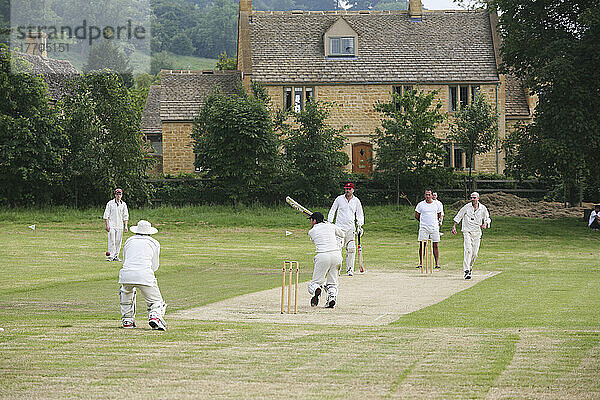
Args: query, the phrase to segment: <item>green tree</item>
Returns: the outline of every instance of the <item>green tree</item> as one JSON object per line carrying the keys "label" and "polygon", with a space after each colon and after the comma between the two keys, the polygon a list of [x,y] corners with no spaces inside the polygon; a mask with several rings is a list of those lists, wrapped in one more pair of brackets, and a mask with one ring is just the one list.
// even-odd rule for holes
{"label": "green tree", "polygon": [[438,91],[426,92],[414,90],[406,90],[402,96],[394,93],[391,101],[387,103],[379,102],[375,105],[375,110],[383,114],[382,127],[376,129],[374,141],[376,149],[375,161],[377,173],[387,177],[391,181],[396,181],[397,204],[400,200],[401,183],[409,185],[413,194],[420,196],[425,188],[433,184],[439,177],[435,176],[444,173],[443,158],[445,153],[441,140],[435,137],[434,132],[436,126],[445,119],[441,113],[442,104],[433,102]]}
{"label": "green tree", "polygon": [[8,45],[10,40],[10,0],[0,0],[0,43]]}
{"label": "green tree", "polygon": [[40,76],[25,72],[19,73],[11,73],[11,54],[20,67],[27,68],[26,63],[10,52],[5,45],[0,44],[0,118],[0,204],[17,205],[50,204],[53,200],[53,185],[59,182],[60,167],[67,147],[67,140],[58,122],[58,112],[50,106],[46,84]]}
{"label": "green tree", "polygon": [[236,54],[237,48],[237,26],[238,6],[234,0],[215,0],[208,9],[207,8],[202,32],[205,37],[210,39],[204,54],[196,54],[200,56],[215,58],[223,52],[230,54]]}
{"label": "green tree", "polygon": [[109,70],[119,74],[122,78],[127,87],[132,87],[134,82],[133,79],[133,68],[129,65],[129,60],[122,50],[110,40],[101,40],[94,43],[89,52],[87,62],[83,68],[83,73],[98,72],[105,70]]}
{"label": "green tree", "polygon": [[170,45],[169,50],[176,54],[181,55],[192,55],[195,49],[191,39],[186,32],[181,32],[174,36]]}
{"label": "green tree", "polygon": [[174,69],[174,64],[171,57],[168,53],[163,51],[163,52],[156,53],[152,55],[150,73],[154,75],[159,74],[161,70],[165,69],[166,70],[170,70]]}
{"label": "green tree", "polygon": [[478,93],[474,100],[466,106],[459,109],[454,118],[454,122],[451,126],[451,134],[447,136],[462,148],[468,161],[469,173],[469,182],[473,191],[472,171],[474,156],[480,154],[488,152],[492,149],[497,138],[498,128],[498,119],[496,111],[485,100],[482,93]]}
{"label": "green tree", "polygon": [[290,186],[288,192],[297,197],[313,203],[322,204],[333,196],[339,194],[339,185],[346,175],[343,169],[349,162],[349,156],[342,151],[345,144],[344,127],[336,129],[328,125],[326,121],[331,112],[332,104],[320,101],[310,101],[305,104],[304,109],[297,113],[291,113],[292,119],[291,123],[285,122],[286,114],[281,114],[277,125],[283,137],[283,147],[285,160],[286,180]]}
{"label": "green tree", "polygon": [[219,55],[218,60],[215,67],[218,70],[236,70],[237,68],[237,57],[228,57],[226,52],[224,52]]}
{"label": "green tree", "polygon": [[[540,177],[559,180],[565,190],[565,200],[574,203],[580,201],[583,183],[600,174],[600,91],[600,5],[597,1],[581,0],[548,0],[536,2],[523,2],[515,0],[495,0],[490,4],[499,10],[499,31],[502,38],[501,50],[505,71],[520,77],[539,99],[533,123],[508,141],[508,146],[513,145],[511,163],[511,173],[521,175],[532,174]],[[524,162],[525,155],[534,156],[529,162]],[[523,171],[514,171],[518,165]]]}
{"label": "green tree", "polygon": [[230,95],[215,93],[208,96],[195,121],[192,135],[196,159],[194,165],[216,184],[217,200],[238,203],[247,203],[267,198],[265,194],[269,191],[274,179],[280,168],[280,162],[278,152],[278,141],[274,132],[270,114],[265,103],[240,88],[237,93]]}
{"label": "green tree", "polygon": [[115,187],[122,187],[127,195],[128,202],[139,205],[147,203],[149,199],[149,188],[144,181],[147,169],[152,161],[146,157],[145,147],[140,130],[141,107],[135,95],[125,87],[119,75],[112,73],[88,74],[77,81],[70,89],[70,94],[57,105],[64,111],[62,124],[69,138],[69,155],[65,157],[63,174],[64,190],[69,193],[77,205],[100,204],[106,201]]}

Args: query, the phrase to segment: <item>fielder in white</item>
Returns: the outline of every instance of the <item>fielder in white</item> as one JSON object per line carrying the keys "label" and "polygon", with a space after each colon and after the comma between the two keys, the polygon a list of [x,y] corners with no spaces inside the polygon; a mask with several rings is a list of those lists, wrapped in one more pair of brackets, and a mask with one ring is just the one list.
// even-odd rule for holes
{"label": "fielder in white", "polygon": [[335,216],[335,224],[344,231],[344,239],[341,246],[346,249],[346,271],[349,276],[354,275],[354,266],[356,249],[355,236],[355,222],[359,234],[363,234],[364,216],[363,209],[360,200],[353,195],[355,188],[354,183],[348,183],[344,186],[345,194],[338,196],[335,200],[328,214],[328,221],[333,224]]}
{"label": "fielder in white", "polygon": [[435,268],[439,268],[439,250],[440,234],[439,229],[442,216],[442,204],[438,201],[434,201],[432,191],[428,189],[424,192],[425,200],[418,203],[415,209],[415,219],[419,221],[419,231],[418,235],[419,247],[419,264],[416,268],[422,268],[423,249],[421,248],[423,241],[432,240],[435,263]]}
{"label": "fielder in white", "polygon": [[131,227],[131,231],[136,234],[127,240],[123,249],[123,266],[119,273],[120,292],[120,303],[123,328],[135,328],[136,288],[141,292],[146,302],[149,314],[149,325],[156,330],[166,330],[166,324],[163,318],[166,310],[166,304],[163,300],[154,273],[159,267],[160,243],[149,235],[159,232],[148,221],[140,220],[137,225]]}
{"label": "fielder in white", "polygon": [[594,230],[600,230],[600,204],[595,204],[594,209],[590,214],[589,220],[588,221],[588,227]]}
{"label": "fielder in white", "polygon": [[310,240],[315,244],[316,254],[313,259],[314,265],[313,276],[311,281],[308,286],[308,291],[312,297],[311,300],[311,306],[317,306],[324,282],[327,293],[327,299],[326,308],[333,308],[336,303],[338,291],[338,268],[343,262],[342,256],[338,238],[343,239],[344,233],[340,228],[333,224],[324,223],[324,216],[319,212],[315,212],[309,217],[311,228],[308,233]]}
{"label": "fielder in white", "polygon": [[[438,203],[441,208],[441,216],[439,219],[439,223],[440,227],[442,226],[444,217],[445,215],[444,211],[443,204],[439,199],[438,201],[438,196],[437,192],[434,192],[433,191],[432,196],[433,201]],[[440,235],[442,234],[440,231]]]}
{"label": "fielder in white", "polygon": [[128,221],[129,217],[127,205],[122,199],[123,194],[122,189],[115,189],[115,198],[109,201],[106,205],[103,217],[105,221],[106,226],[105,228],[108,234],[108,242],[107,261],[120,261],[119,256],[123,235],[123,229],[128,233]]}
{"label": "fielder in white", "polygon": [[464,279],[471,279],[471,274],[474,263],[477,258],[482,234],[482,230],[490,226],[491,221],[488,210],[483,204],[479,203],[479,192],[473,192],[470,197],[471,202],[462,207],[454,218],[454,224],[451,232],[455,235],[457,234],[456,225],[462,221],[462,230],[464,238],[464,254],[463,263]]}

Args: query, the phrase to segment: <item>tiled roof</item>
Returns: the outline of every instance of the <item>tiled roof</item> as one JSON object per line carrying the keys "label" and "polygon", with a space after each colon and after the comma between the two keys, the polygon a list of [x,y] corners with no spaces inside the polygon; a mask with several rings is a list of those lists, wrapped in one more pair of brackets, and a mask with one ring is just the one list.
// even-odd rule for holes
{"label": "tiled roof", "polygon": [[530,115],[529,107],[526,99],[526,95],[524,87],[520,81],[512,75],[508,74],[506,76],[506,116],[526,116]]}
{"label": "tiled roof", "polygon": [[[424,82],[476,81],[481,82],[498,81],[489,17],[487,11],[424,11],[422,22],[411,22],[407,11],[340,11],[334,12],[320,11],[300,12],[254,11],[251,16],[252,79],[265,83],[323,83],[328,82],[351,83]],[[324,53],[323,34],[340,18],[344,18],[358,34],[358,57],[351,59],[327,59]]]}
{"label": "tiled roof", "polygon": [[145,134],[158,134],[162,133],[162,130],[160,118],[160,97],[161,87],[157,85],[152,85],[149,89],[147,100],[145,106],[141,119],[141,131]]}
{"label": "tiled roof", "polygon": [[47,84],[50,98],[55,101],[59,100],[65,93],[68,80],[73,78],[79,75],[79,71],[67,60],[58,60],[30,54],[20,53],[16,53],[31,64],[31,70],[33,73],[41,75]]}
{"label": "tiled roof", "polygon": [[230,94],[234,93],[237,86],[241,84],[241,71],[174,71],[166,70],[161,72],[160,111],[160,117],[161,121],[190,121],[194,119],[203,104],[206,97],[217,90],[225,94]]}

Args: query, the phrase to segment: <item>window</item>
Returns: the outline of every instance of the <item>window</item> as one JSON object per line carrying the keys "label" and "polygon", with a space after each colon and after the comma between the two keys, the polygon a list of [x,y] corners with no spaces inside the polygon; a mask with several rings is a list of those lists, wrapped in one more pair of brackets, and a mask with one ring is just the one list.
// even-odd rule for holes
{"label": "window", "polygon": [[329,37],[329,55],[334,56],[354,56],[355,54],[354,37]]}
{"label": "window", "polygon": [[401,97],[406,93],[413,90],[413,86],[411,85],[404,85],[402,86],[393,86],[392,89],[392,93],[398,96],[399,97]]}
{"label": "window", "polygon": [[154,154],[162,155],[162,135],[160,134],[147,134],[146,137],[148,143],[152,148],[154,152]]}
{"label": "window", "polygon": [[298,112],[302,111],[303,107],[303,90],[300,86],[300,88],[294,88],[294,111],[298,113]]}
{"label": "window", "polygon": [[467,85],[457,85],[455,86],[449,86],[449,111],[454,112],[458,111],[458,106],[462,107],[466,107],[469,103],[473,101],[479,92],[481,87],[474,85],[475,86]]}
{"label": "window", "polygon": [[461,108],[464,107],[466,107],[469,103],[469,95],[468,97],[469,87],[467,86],[460,86],[460,102]]}
{"label": "window", "polygon": [[474,101],[478,94],[480,90],[480,87],[478,86],[472,86],[471,89],[471,101]]}
{"label": "window", "polygon": [[444,159],[444,167],[450,167],[455,169],[462,170],[469,167],[469,163],[465,163],[465,155],[464,151],[453,143],[449,142],[443,144],[444,149],[446,153]]}
{"label": "window", "polygon": [[305,87],[305,98],[306,102],[308,102],[313,101],[314,97],[314,92],[313,88],[311,88],[307,87],[306,89]]}
{"label": "window", "polygon": [[465,169],[470,169],[468,168],[474,169],[474,157],[468,158],[466,157],[466,153],[465,156]]}
{"label": "window", "polygon": [[324,57],[341,58],[348,58],[352,59],[358,56],[359,50],[358,34],[343,16],[334,21],[325,32],[323,36]]}
{"label": "window", "polygon": [[450,86],[449,89],[449,110],[450,112],[454,112],[458,110],[458,87],[456,86]]}
{"label": "window", "polygon": [[456,169],[463,169],[463,160],[464,158],[462,149],[458,148],[459,147],[454,147],[454,160],[453,167]]}
{"label": "window", "polygon": [[283,106],[285,111],[290,111],[299,112],[304,109],[304,102],[312,101],[314,100],[315,92],[313,87],[284,87],[284,102]]}
{"label": "window", "polygon": [[284,89],[284,110],[287,111],[291,110],[293,102],[292,101],[292,88],[287,87],[285,88]]}
{"label": "window", "polygon": [[446,153],[444,159],[444,167],[451,167],[452,165],[452,145],[447,143],[443,145],[443,147]]}

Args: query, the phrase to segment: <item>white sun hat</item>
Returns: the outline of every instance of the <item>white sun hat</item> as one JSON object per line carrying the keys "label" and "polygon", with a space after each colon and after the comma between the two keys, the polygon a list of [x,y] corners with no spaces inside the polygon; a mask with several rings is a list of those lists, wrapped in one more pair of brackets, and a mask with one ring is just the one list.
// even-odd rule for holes
{"label": "white sun hat", "polygon": [[151,226],[150,222],[149,222],[145,220],[140,220],[136,226],[134,226],[130,227],[131,232],[138,234],[147,234],[149,235],[157,233],[158,231],[157,229]]}

